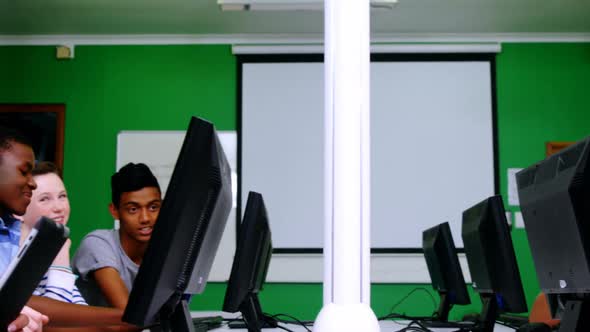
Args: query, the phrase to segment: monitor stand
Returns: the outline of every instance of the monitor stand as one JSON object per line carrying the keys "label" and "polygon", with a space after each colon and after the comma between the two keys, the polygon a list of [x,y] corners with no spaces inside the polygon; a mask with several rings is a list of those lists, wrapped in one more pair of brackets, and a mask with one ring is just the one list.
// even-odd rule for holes
{"label": "monitor stand", "polygon": [[476,326],[472,331],[485,332],[493,332],[496,320],[499,314],[498,308],[498,304],[496,294],[492,293],[493,294],[480,294],[482,301],[482,309],[479,320],[476,322]]}
{"label": "monitor stand", "polygon": [[590,299],[580,299],[578,300],[567,300],[560,324],[559,332],[573,332],[590,331]]}
{"label": "monitor stand", "polygon": [[169,317],[161,319],[161,324],[162,332],[195,332],[195,330],[189,308],[187,299],[182,299],[177,305],[173,313]]}
{"label": "monitor stand", "polygon": [[440,298],[440,302],[436,315],[436,319],[440,321],[447,321],[451,306],[450,300],[448,294],[443,292],[439,292]]}
{"label": "monitor stand", "polygon": [[277,320],[264,314],[262,311],[257,293],[249,293],[244,301],[240,306],[239,309],[243,317],[243,321],[235,321],[230,323],[229,326],[232,329],[248,329],[248,332],[261,332],[261,329],[268,328],[276,328],[278,324]]}
{"label": "monitor stand", "polygon": [[[240,320],[238,321],[232,321],[228,323],[228,327],[231,329],[247,329],[248,327],[246,323],[244,321]],[[266,323],[268,322],[263,321],[261,324],[260,328],[262,329],[271,328],[276,328],[276,325],[270,324]]]}
{"label": "monitor stand", "polygon": [[448,321],[448,318],[451,307],[451,302],[449,296],[446,292],[439,292],[440,299],[440,303],[436,315],[432,319],[428,319],[420,320],[421,324],[428,328],[445,328],[464,329],[468,329],[476,325],[474,322],[468,321]]}
{"label": "monitor stand", "polygon": [[453,327],[457,324],[448,322],[448,315],[451,307],[450,300],[446,292],[439,292],[440,299],[439,306],[436,313],[435,317],[431,320],[430,319],[421,321],[421,324],[429,328],[436,328]]}

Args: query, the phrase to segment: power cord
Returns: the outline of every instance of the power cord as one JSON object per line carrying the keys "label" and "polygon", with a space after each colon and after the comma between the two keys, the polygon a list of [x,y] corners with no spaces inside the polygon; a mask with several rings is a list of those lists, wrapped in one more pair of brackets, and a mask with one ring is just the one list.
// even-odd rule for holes
{"label": "power cord", "polygon": [[277,328],[290,332],[296,332],[280,325],[277,325]]}
{"label": "power cord", "polygon": [[436,317],[432,316],[410,316],[402,314],[392,313],[389,314],[378,318],[378,320],[394,320],[399,319],[397,320],[421,321],[432,320]]}
{"label": "power cord", "polygon": [[[306,331],[311,332],[313,332],[307,327],[313,325],[313,321],[302,321],[293,316],[287,314],[283,314],[279,313],[271,316],[270,317],[280,322],[293,324],[296,323],[302,326]],[[289,318],[289,320],[277,318],[279,317],[285,317]]]}
{"label": "power cord", "polygon": [[[419,291],[422,291],[426,293],[430,298],[432,302],[433,306],[433,312],[435,312],[437,308],[436,300],[435,300],[430,291],[423,287],[419,287],[414,289],[407,294],[403,297],[398,302],[393,305],[389,311],[390,312],[389,316],[390,315],[395,313],[395,309],[399,306],[405,301],[413,294]],[[407,318],[408,316],[403,315]]]}
{"label": "power cord", "polygon": [[497,324],[502,325],[509,328],[514,329],[515,331],[519,329],[519,326],[517,326],[513,324],[505,322],[502,321],[497,319],[495,322]]}
{"label": "power cord", "polygon": [[[410,321],[410,323],[406,325],[403,329],[399,330],[401,332],[412,331],[429,332],[433,331],[426,326],[422,322],[434,321],[438,318],[437,311],[437,304],[435,298],[429,290],[423,287],[417,287],[412,290],[392,306],[389,314],[378,318],[381,320],[392,320],[396,323],[396,320],[403,320]],[[395,310],[411,296],[415,293],[420,291],[426,293],[432,302],[433,308],[432,314],[429,316],[411,316],[404,314],[396,313]],[[466,327],[458,325],[449,327],[453,328],[457,328],[457,331],[466,331]]]}
{"label": "power cord", "polygon": [[433,332],[433,331],[429,329],[418,321],[419,320],[413,320],[409,323],[408,323],[406,327],[398,331],[399,332],[410,332],[408,331],[417,332]]}
{"label": "power cord", "polygon": [[[280,314],[270,315],[266,313],[263,313],[263,320],[270,326],[274,327],[290,332],[295,332],[288,328],[280,325],[277,323],[292,323],[290,324],[296,323],[304,327],[308,332],[313,332],[307,327],[306,323],[309,324],[309,323],[313,324],[313,322],[304,322],[290,315],[284,314]],[[228,323],[234,321],[243,321],[247,328],[248,324],[242,315],[237,318],[231,319],[225,319]],[[278,319],[277,317],[281,317],[282,316],[287,317],[293,320]]]}

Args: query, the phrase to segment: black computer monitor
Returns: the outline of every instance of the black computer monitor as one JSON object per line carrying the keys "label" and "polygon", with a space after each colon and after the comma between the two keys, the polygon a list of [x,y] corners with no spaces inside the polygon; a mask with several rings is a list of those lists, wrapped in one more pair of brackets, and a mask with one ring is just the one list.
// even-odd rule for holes
{"label": "black computer monitor", "polygon": [[423,231],[423,249],[433,288],[439,293],[440,299],[439,307],[435,316],[436,320],[447,321],[449,312],[453,304],[467,305],[471,303],[457,254],[449,224],[447,221],[436,226]]}
{"label": "black computer monitor", "polygon": [[480,295],[483,305],[479,323],[482,331],[493,331],[494,324],[500,313],[521,313],[527,311],[527,306],[509,229],[501,196],[492,196],[464,211],[462,223],[462,236],[466,255],[474,288]]}
{"label": "black computer monitor", "polygon": [[516,176],[521,209],[540,287],[547,296],[553,317],[561,319],[561,331],[590,331],[590,157],[590,137],[589,137],[519,172]]}
{"label": "black computer monitor", "polygon": [[[262,195],[255,192],[250,192],[248,198],[242,223],[239,229],[239,239],[235,254],[230,277],[227,287],[222,311],[231,312],[240,311],[246,326],[249,332],[260,332],[261,328],[278,326],[276,320],[264,315],[261,309],[258,294],[263,287],[272,253],[271,231],[269,227],[267,213]],[[230,324],[230,327],[242,327],[238,324]]]}
{"label": "black computer monitor", "polygon": [[193,328],[185,294],[194,294],[201,293],[205,287],[210,269],[232,206],[231,181],[231,174],[229,165],[213,125],[205,120],[192,117],[165,196],[161,210],[129,297],[129,301],[122,320],[140,326],[147,326],[159,321],[164,331],[188,331]]}

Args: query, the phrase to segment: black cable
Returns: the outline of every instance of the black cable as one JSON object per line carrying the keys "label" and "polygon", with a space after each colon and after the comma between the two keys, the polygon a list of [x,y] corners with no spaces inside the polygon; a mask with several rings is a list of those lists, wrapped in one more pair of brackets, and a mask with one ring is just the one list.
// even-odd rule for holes
{"label": "black cable", "polygon": [[[274,318],[282,316],[289,318],[293,321],[294,321],[302,325],[307,325],[305,326],[313,325],[314,321],[304,321],[300,320],[293,316],[286,314],[278,313],[280,314],[275,314],[271,316],[270,317]],[[292,321],[281,319],[276,319],[279,320],[283,320],[287,322],[291,322]]]}
{"label": "black cable", "polygon": [[237,318],[224,318],[223,321],[228,322],[238,321],[242,321],[244,319],[240,317]]}
{"label": "black cable", "polygon": [[[411,331],[420,332],[433,332],[426,327],[420,324],[418,321],[413,320],[408,323],[402,324],[395,321],[394,322],[400,325],[405,326],[401,329],[396,331],[399,332],[407,332]],[[418,326],[413,326],[416,325]]]}
{"label": "black cable", "polygon": [[436,300],[435,300],[430,291],[423,287],[419,287],[414,289],[407,294],[405,296],[392,306],[390,310],[389,309],[390,315],[394,313],[396,308],[400,305],[406,300],[414,293],[418,291],[424,291],[430,298],[432,302],[433,306],[433,312],[435,312],[437,308]]}
{"label": "black cable", "polygon": [[389,314],[378,318],[378,320],[388,320],[399,319],[412,321],[415,320],[432,320],[435,318],[432,316],[410,316],[403,314],[391,313]]}
{"label": "black cable", "polygon": [[278,325],[277,324],[277,328],[290,332],[294,332],[294,331],[282,326]]}
{"label": "black cable", "polygon": [[405,323],[400,321],[394,320],[392,320],[393,323],[397,325],[404,326],[405,328],[409,327],[406,325],[408,325],[406,321]]}
{"label": "black cable", "polygon": [[[300,320],[293,316],[287,314],[283,314],[279,313],[274,315],[268,316],[280,322],[293,324],[296,323],[304,327],[308,332],[313,332],[307,327],[310,323],[313,324],[313,321],[304,322]],[[276,317],[280,317],[283,316],[291,319],[291,321],[289,320],[279,319]]]}
{"label": "black cable", "polygon": [[423,325],[421,321],[417,320],[413,320],[408,324],[408,328],[409,327],[415,324],[416,325],[424,331],[431,332],[433,332],[427,326]]}
{"label": "black cable", "polygon": [[[269,320],[277,321],[276,322],[276,327],[283,330],[290,332],[295,332],[285,327],[278,324],[279,322],[288,323],[294,323],[290,321],[280,320],[275,318],[275,316],[283,316],[288,317],[292,319],[303,326],[307,331],[312,332],[312,331],[308,329],[304,323],[292,316],[285,314],[281,314],[271,315],[264,313],[263,314],[264,318],[270,318]],[[248,323],[241,315],[237,318],[229,319],[225,319],[223,320],[228,322],[228,324],[233,321],[243,321],[247,328],[248,324]],[[270,324],[270,321],[266,323]]]}
{"label": "black cable", "polygon": [[[398,332],[414,331],[421,332],[430,332],[434,331],[427,326],[423,325],[430,321],[436,321],[431,317],[425,317],[417,318],[400,314],[393,314],[385,316],[387,320],[393,318],[391,321],[396,324],[403,326],[405,327],[397,331]],[[456,329],[449,332],[465,332],[472,331],[472,329],[476,328],[476,324],[465,326],[458,324],[452,324],[452,323],[447,326],[443,328],[450,329]],[[394,320],[397,318],[406,321]],[[384,320],[383,316],[380,320]]]}
{"label": "black cable", "polygon": [[[436,322],[437,320],[436,316],[424,317],[406,316],[408,315],[400,314],[393,313],[379,318],[379,320],[390,320],[395,323],[402,326],[407,326],[405,327],[409,329],[403,329],[400,331],[413,331],[417,329],[419,331],[432,331],[427,326],[422,324],[428,324],[428,322]],[[466,325],[466,324],[447,322],[448,326],[445,326],[445,328],[450,329],[458,329],[449,332],[462,332],[471,331],[479,325],[474,324],[476,323]],[[410,323],[404,322],[405,321],[410,321]],[[418,325],[417,327],[412,325]]]}
{"label": "black cable", "polygon": [[432,332],[432,331],[426,328],[424,328],[420,326],[412,326],[411,323],[405,327],[397,331],[400,332],[406,332],[410,331],[421,332]]}
{"label": "black cable", "polygon": [[500,325],[506,326],[506,327],[514,329],[515,331],[519,329],[519,327],[513,324],[512,324],[498,320],[497,320],[494,322]]}
{"label": "black cable", "polygon": [[[411,331],[426,332],[434,332],[434,330],[432,330],[428,327],[424,325],[422,321],[418,320],[412,320],[406,327],[398,331],[401,332]],[[467,328],[462,326],[449,326],[449,328],[457,328],[457,330],[453,330],[452,332],[461,332],[472,331],[470,326]]]}

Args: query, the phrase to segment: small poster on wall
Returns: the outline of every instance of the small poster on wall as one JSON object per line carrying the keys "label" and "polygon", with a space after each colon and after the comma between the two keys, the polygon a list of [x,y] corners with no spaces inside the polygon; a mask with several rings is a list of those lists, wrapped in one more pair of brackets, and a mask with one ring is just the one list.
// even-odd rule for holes
{"label": "small poster on wall", "polygon": [[523,169],[521,168],[509,168],[508,171],[508,197],[509,205],[512,206],[520,206],[519,199],[516,179],[516,173],[517,173]]}

